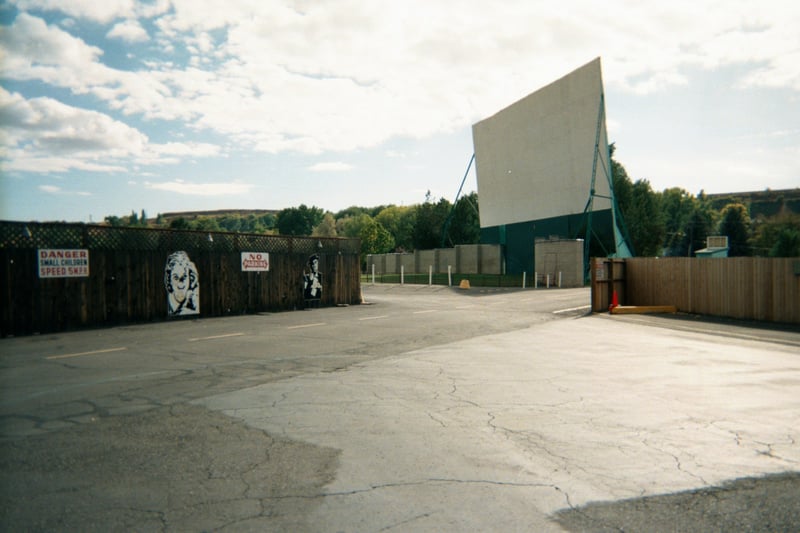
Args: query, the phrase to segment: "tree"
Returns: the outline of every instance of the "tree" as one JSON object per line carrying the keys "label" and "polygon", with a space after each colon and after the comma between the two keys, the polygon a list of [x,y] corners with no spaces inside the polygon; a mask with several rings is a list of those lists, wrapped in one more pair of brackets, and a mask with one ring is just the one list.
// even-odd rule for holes
{"label": "tree", "polygon": [[349,238],[359,238],[361,228],[372,220],[371,216],[363,212],[354,216],[346,216],[337,220],[336,226],[337,234]]}
{"label": "tree", "polygon": [[316,207],[309,207],[303,204],[296,208],[288,208],[279,212],[276,218],[276,225],[278,230],[281,235],[303,235],[307,236],[312,234],[313,228],[321,223],[324,216],[323,210]]}
{"label": "tree", "polygon": [[784,227],[779,230],[777,236],[776,240],[769,253],[770,257],[800,257],[800,228],[796,227]]}
{"label": "tree", "polygon": [[714,221],[715,215],[713,210],[709,207],[704,207],[701,201],[692,213],[689,220],[682,230],[682,236],[678,248],[682,253],[676,255],[691,257],[695,251],[706,247],[707,237],[711,234],[715,224]]}
{"label": "tree", "polygon": [[337,237],[336,225],[336,221],[331,213],[325,213],[322,221],[314,228],[312,232],[312,236],[323,237]]}
{"label": "tree", "polygon": [[450,245],[467,244],[476,244],[480,242],[480,224],[479,215],[478,196],[476,192],[473,192],[468,195],[462,196],[457,202],[449,215],[449,222],[447,225],[447,239],[446,244]]}
{"label": "tree", "polygon": [[668,256],[686,256],[685,237],[685,231],[697,208],[697,201],[695,197],[683,189],[679,188],[668,188],[661,193],[661,207],[665,224],[664,254]]}
{"label": "tree", "polygon": [[624,167],[613,158],[613,143],[610,148],[612,156],[611,162],[614,193],[623,221],[622,226],[626,229],[636,255],[643,256],[660,255],[666,231],[661,208],[659,195],[653,191],[648,180],[638,180],[633,184]]}
{"label": "tree", "polygon": [[668,256],[683,256],[690,257],[697,250],[705,247],[707,238],[712,232],[716,224],[717,214],[711,203],[702,191],[695,197],[683,189],[673,188],[664,190],[661,194],[661,209],[665,227],[664,254]]}
{"label": "tree", "polygon": [[393,236],[395,243],[396,251],[404,251],[413,249],[413,231],[416,213],[416,207],[406,206],[388,206],[383,209],[375,216],[375,220],[381,224]]}
{"label": "tree", "polygon": [[191,229],[190,223],[183,217],[179,217],[172,220],[169,225],[170,229],[186,230]]}
{"label": "tree", "polygon": [[750,237],[750,217],[746,206],[740,203],[732,203],[726,205],[721,212],[721,218],[719,228],[719,234],[727,236],[729,249],[727,254],[731,257],[753,255],[749,241]]}
{"label": "tree", "polygon": [[333,217],[337,220],[349,217],[355,217],[364,214],[369,214],[371,217],[371,209],[362,207],[355,206],[351,206],[347,208],[336,213]]}
{"label": "tree", "polygon": [[614,188],[614,193],[619,210],[624,212],[630,206],[632,193],[632,188],[633,184],[624,166],[614,159],[615,146],[612,142],[609,147],[613,186]]}
{"label": "tree", "polygon": [[784,211],[773,217],[759,222],[752,241],[755,255],[767,255],[771,257],[800,257],[800,215],[788,211]]}
{"label": "tree", "polygon": [[369,216],[361,227],[359,234],[361,241],[361,249],[362,259],[369,254],[380,254],[392,251],[395,245],[394,239],[390,233],[381,224]]}
{"label": "tree", "polygon": [[433,203],[430,191],[427,192],[425,202],[417,207],[415,220],[412,235],[414,248],[420,250],[437,248],[441,246],[442,232],[446,220],[449,214],[451,207],[450,202],[443,198],[436,203]]}
{"label": "tree", "polygon": [[658,195],[654,193],[648,180],[637,180],[633,185],[631,192],[631,203],[628,207],[628,213],[624,214],[635,250],[639,256],[655,256],[661,254],[666,231]]}
{"label": "tree", "polygon": [[615,146],[612,142],[609,146],[612,179],[612,183],[619,216],[617,223],[623,231],[624,236],[629,242],[633,248],[634,253],[638,252],[633,245],[629,229],[630,227],[626,215],[630,210],[632,202],[632,196],[633,184],[624,166],[614,159]]}

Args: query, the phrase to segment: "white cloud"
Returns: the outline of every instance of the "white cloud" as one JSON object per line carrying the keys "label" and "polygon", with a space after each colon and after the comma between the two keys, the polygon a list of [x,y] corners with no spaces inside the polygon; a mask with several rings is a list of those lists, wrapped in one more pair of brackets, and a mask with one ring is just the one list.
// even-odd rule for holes
{"label": "white cloud", "polygon": [[[19,80],[35,80],[96,97],[111,110],[150,120],[180,121],[195,130],[209,130],[226,136],[243,148],[272,153],[292,151],[314,154],[373,147],[393,137],[420,138],[461,128],[487,116],[596,57],[602,56],[606,84],[642,95],[689,83],[687,69],[742,65],[741,86],[787,87],[800,91],[800,6],[779,0],[764,0],[755,14],[747,1],[622,2],[599,10],[588,0],[553,6],[524,1],[499,3],[491,8],[456,1],[385,3],[347,0],[333,4],[312,2],[289,5],[279,1],[221,0],[207,1],[177,0],[143,4],[120,0],[97,8],[92,0],[17,0],[20,8],[57,9],[69,16],[107,22],[126,19],[110,29],[108,36],[139,38],[137,15],[152,17],[159,33],[153,36],[164,54],[136,72],[111,69],[102,63],[102,51],[63,30],[22,12],[0,38],[5,56],[4,76]],[[182,49],[193,54],[186,64],[176,64],[172,51]]]}
{"label": "white cloud", "polygon": [[102,113],[66,105],[52,98],[40,97],[27,100],[18,93],[10,93],[0,86],[0,120],[3,124],[3,134],[0,138],[8,161],[4,166],[8,170],[35,172],[61,172],[73,169],[97,172],[119,172],[127,170],[127,161],[137,161],[143,164],[176,163],[187,157],[207,157],[219,155],[220,147],[205,143],[150,143],[146,135],[135,129]]}
{"label": "white cloud", "polygon": [[141,26],[137,20],[126,20],[116,24],[106,35],[107,38],[118,38],[130,43],[149,41],[149,37],[145,29]]}
{"label": "white cloud", "polygon": [[47,185],[41,185],[37,188],[45,193],[52,194],[57,194],[62,192],[61,188],[57,186]]}
{"label": "white cloud", "polygon": [[353,167],[352,165],[342,162],[322,162],[309,166],[308,170],[315,172],[342,172],[351,170]]}
{"label": "white cloud", "polygon": [[249,184],[236,182],[228,183],[193,183],[181,180],[177,180],[168,182],[156,183],[146,182],[145,186],[150,189],[184,195],[197,196],[229,196],[244,195],[250,192],[253,187]]}
{"label": "white cloud", "polygon": [[93,0],[10,0],[12,4],[16,5],[22,12],[33,9],[47,11],[56,11],[75,18],[84,18],[98,22],[109,22],[116,18],[133,16],[135,4],[134,0],[105,0],[101,1]]}

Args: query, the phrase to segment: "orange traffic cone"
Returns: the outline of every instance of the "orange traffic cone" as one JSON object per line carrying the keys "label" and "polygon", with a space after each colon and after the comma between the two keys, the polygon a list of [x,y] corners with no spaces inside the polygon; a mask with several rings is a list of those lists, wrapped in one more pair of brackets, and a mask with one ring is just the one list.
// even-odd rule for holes
{"label": "orange traffic cone", "polygon": [[612,301],[609,307],[609,312],[613,309],[619,306],[618,296],[616,290],[614,290],[612,294]]}

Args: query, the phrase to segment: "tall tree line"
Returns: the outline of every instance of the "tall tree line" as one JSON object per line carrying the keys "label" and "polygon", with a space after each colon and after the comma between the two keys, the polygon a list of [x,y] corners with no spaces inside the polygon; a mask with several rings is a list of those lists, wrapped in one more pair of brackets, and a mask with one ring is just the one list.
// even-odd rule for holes
{"label": "tall tree line", "polygon": [[[165,221],[161,214],[155,219],[148,219],[144,210],[126,217],[106,216],[106,223],[117,226],[144,226],[199,230],[360,238],[362,255],[428,249],[480,243],[479,199],[476,191],[462,196],[454,204],[445,198],[434,198],[429,191],[421,203],[409,206],[387,205],[372,207],[353,206],[335,213],[313,206],[302,205],[283,209],[276,214],[246,215],[198,216],[190,219],[180,217]],[[775,215],[751,217],[749,207],[739,202],[731,202],[717,210],[702,191],[695,195],[681,188],[671,188],[655,192],[647,179],[632,180],[623,165],[613,157],[615,145],[611,145],[611,167],[613,184],[624,230],[637,256],[693,256],[695,251],[705,247],[707,237],[713,235],[728,235],[729,256],[751,255],[791,257],[800,256],[800,214],[785,209]]]}

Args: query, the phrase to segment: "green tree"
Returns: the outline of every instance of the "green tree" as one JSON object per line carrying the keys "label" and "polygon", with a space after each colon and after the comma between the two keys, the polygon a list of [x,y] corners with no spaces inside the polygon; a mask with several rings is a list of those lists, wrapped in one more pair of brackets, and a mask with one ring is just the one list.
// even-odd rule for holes
{"label": "green tree", "polygon": [[337,237],[336,225],[336,221],[331,213],[325,213],[322,221],[313,229],[312,234],[313,236],[322,237]]}
{"label": "green tree", "polygon": [[695,197],[683,189],[679,188],[668,188],[661,193],[661,205],[665,227],[664,253],[668,256],[686,256],[685,237],[685,232],[699,203]]}
{"label": "green tree", "polygon": [[375,220],[378,222],[392,234],[395,242],[396,251],[405,251],[413,249],[413,231],[416,213],[416,207],[408,206],[389,206],[384,208],[375,216]]}
{"label": "green tree", "polygon": [[719,226],[719,234],[727,236],[729,248],[728,255],[731,257],[752,255],[752,251],[750,243],[750,217],[746,206],[740,203],[732,203],[727,205],[722,209],[720,214],[721,218]]}
{"label": "green tree", "polygon": [[473,192],[468,195],[463,196],[457,201],[453,209],[448,227],[448,240],[451,245],[466,244],[476,244],[480,243],[480,226],[478,196],[477,192]]}
{"label": "green tree", "polygon": [[237,215],[225,215],[217,218],[217,220],[220,228],[226,231],[232,232],[236,232],[243,231],[243,224],[244,220],[241,216]]}
{"label": "green tree", "polygon": [[420,250],[437,248],[441,246],[442,232],[445,223],[451,208],[450,202],[443,198],[435,203],[432,200],[430,191],[427,192],[425,202],[417,207],[414,227],[412,235],[414,248]]}
{"label": "green tree", "polygon": [[777,215],[759,223],[753,238],[753,248],[756,255],[767,255],[771,257],[800,257],[800,219],[800,215],[787,211],[783,211]]}
{"label": "green tree", "polygon": [[389,231],[373,218],[366,215],[365,223],[360,227],[359,237],[361,240],[361,247],[362,261],[369,254],[380,254],[390,252],[394,249],[395,244],[394,239]]}
{"label": "green tree", "polygon": [[113,227],[118,227],[123,226],[123,221],[117,216],[109,215],[111,216],[106,216],[104,220],[108,224]]}
{"label": "green tree", "polygon": [[[630,226],[626,214],[630,211],[632,203],[633,188],[633,184],[624,166],[614,159],[615,145],[612,143],[609,147],[611,158],[612,183],[619,216],[617,222],[629,244],[633,247],[630,231]],[[634,247],[632,251],[638,254],[638,250]]]}
{"label": "green tree", "polygon": [[695,251],[705,247],[707,237],[712,233],[716,224],[717,214],[711,203],[702,191],[696,197],[682,189],[676,188],[663,190],[660,196],[662,216],[665,223],[665,230],[664,253],[668,256],[692,256]]}
{"label": "green tree", "polygon": [[800,229],[796,227],[794,228],[786,227],[779,230],[775,243],[770,250],[769,257],[800,257]]}
{"label": "green tree", "polygon": [[353,216],[346,216],[337,220],[336,226],[337,234],[340,236],[348,238],[359,238],[361,227],[370,221],[373,217],[363,212]]}
{"label": "green tree", "polygon": [[654,193],[648,180],[637,180],[633,185],[631,193],[631,203],[628,207],[628,212],[624,215],[626,220],[634,248],[639,256],[655,256],[661,254],[666,231],[658,195]]}
{"label": "green tree", "polygon": [[613,158],[614,149],[612,144],[611,149],[612,157],[611,161],[614,192],[618,207],[622,217],[622,226],[626,229],[635,253],[640,256],[661,255],[666,228],[661,210],[660,199],[659,195],[653,191],[648,180],[638,180],[633,184],[625,168]]}
{"label": "green tree", "polygon": [[276,227],[281,235],[303,235],[307,236],[312,234],[313,228],[322,222],[324,215],[324,211],[316,207],[309,207],[302,204],[298,207],[285,209],[279,212],[276,218]]}
{"label": "green tree", "polygon": [[689,220],[683,229],[682,236],[678,249],[681,253],[676,255],[691,257],[695,251],[706,247],[706,241],[708,236],[712,234],[715,223],[715,213],[709,205],[705,206],[700,202],[691,215]]}
{"label": "green tree", "polygon": [[368,208],[361,207],[355,206],[351,206],[347,208],[338,212],[333,216],[338,222],[338,220],[350,217],[355,217],[363,214],[367,214],[373,216],[371,213],[372,209]]}
{"label": "green tree", "polygon": [[216,217],[204,216],[200,216],[195,219],[191,225],[193,229],[203,231],[220,231],[221,229]]}
{"label": "green tree", "polygon": [[170,222],[169,226],[171,229],[186,230],[191,229],[191,225],[187,219],[183,217],[177,217]]}

